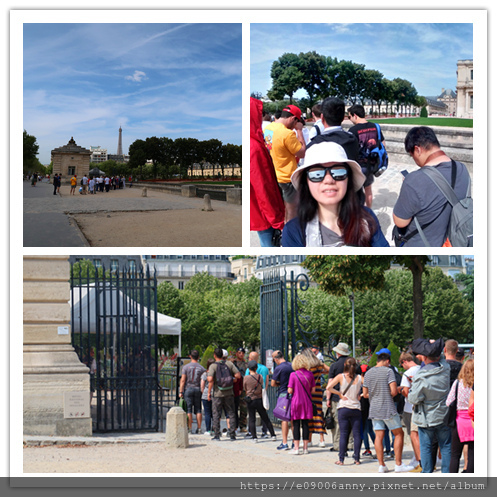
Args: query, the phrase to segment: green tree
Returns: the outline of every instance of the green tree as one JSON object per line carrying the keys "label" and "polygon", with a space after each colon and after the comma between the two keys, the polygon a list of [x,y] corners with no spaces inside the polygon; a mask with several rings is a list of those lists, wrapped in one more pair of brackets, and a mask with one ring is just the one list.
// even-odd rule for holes
{"label": "green tree", "polygon": [[34,172],[38,172],[40,163],[37,158],[38,153],[39,149],[39,145],[37,144],[36,137],[28,134],[26,130],[23,131],[23,173]]}
{"label": "green tree", "polygon": [[284,96],[288,95],[290,99],[290,103],[293,103],[293,95],[298,89],[302,87],[302,83],[304,79],[304,75],[299,68],[300,64],[299,56],[292,53],[285,53],[273,62],[270,75],[272,79],[272,87],[270,91],[268,91],[268,97],[272,100],[280,100],[284,98]]}
{"label": "green tree", "polygon": [[307,107],[311,108],[316,102],[319,95],[323,92],[325,80],[324,80],[326,65],[326,58],[313,51],[299,54],[299,69],[302,74],[301,87],[307,92],[309,99]]}
{"label": "green tree", "polygon": [[[179,319],[184,320],[185,316],[185,305],[179,290],[170,282],[161,282],[157,288],[157,312]],[[167,351],[171,351],[177,344],[177,337],[168,335],[160,335],[158,339],[159,349]]]}
{"label": "green tree", "polygon": [[347,295],[352,292],[370,290],[381,290],[385,283],[385,271],[390,268],[391,263],[396,263],[411,271],[413,278],[413,318],[414,338],[422,337],[424,328],[422,305],[423,301],[422,284],[422,275],[426,264],[430,259],[426,256],[324,256],[316,255],[306,257],[303,266],[308,269],[311,276],[325,292],[339,296]]}
{"label": "green tree", "polygon": [[462,293],[464,297],[473,308],[474,304],[474,273],[468,274],[460,273],[456,275],[455,279],[458,284],[463,286]]}

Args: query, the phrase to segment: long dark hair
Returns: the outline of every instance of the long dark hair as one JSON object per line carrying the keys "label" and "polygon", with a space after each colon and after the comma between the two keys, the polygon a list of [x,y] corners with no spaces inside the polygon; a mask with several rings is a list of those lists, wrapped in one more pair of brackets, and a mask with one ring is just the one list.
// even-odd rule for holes
{"label": "long dark hair", "polygon": [[[348,174],[347,189],[345,195],[340,204],[339,208],[338,225],[343,234],[342,238],[346,245],[355,246],[371,246],[371,240],[376,228],[374,219],[363,207],[365,200],[365,195],[362,187],[358,192],[354,191],[354,184],[352,178],[352,172],[349,164],[344,164]],[[304,170],[300,177],[298,217],[302,231],[305,235],[306,224],[314,218],[318,210],[318,203],[312,195],[308,185],[307,175]]]}

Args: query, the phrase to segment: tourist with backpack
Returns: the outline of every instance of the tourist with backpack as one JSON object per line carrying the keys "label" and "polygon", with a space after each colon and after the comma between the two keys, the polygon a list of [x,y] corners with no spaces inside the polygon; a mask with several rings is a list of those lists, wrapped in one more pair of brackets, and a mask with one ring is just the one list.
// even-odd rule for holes
{"label": "tourist with backpack", "polygon": [[404,180],[396,203],[393,210],[394,229],[393,236],[396,246],[413,247],[439,247],[443,246],[466,247],[473,247],[473,202],[471,196],[471,177],[465,165],[448,157],[440,148],[440,144],[433,130],[427,126],[413,127],[405,137],[405,149],[419,167],[419,169],[407,175]]}
{"label": "tourist with backpack", "polygon": [[366,200],[366,206],[372,208],[373,193],[372,189],[372,185],[376,176],[380,176],[386,169],[388,165],[388,155],[385,148],[385,140],[379,125],[366,120],[365,115],[365,110],[362,105],[356,104],[348,108],[348,116],[353,125],[348,131],[356,136],[359,142],[360,148],[358,161],[366,178],[364,185]]}
{"label": "tourist with backpack", "polygon": [[236,421],[234,395],[233,386],[235,381],[242,381],[241,374],[232,362],[223,359],[223,348],[216,348],[214,351],[214,358],[216,362],[210,366],[207,373],[208,385],[208,400],[212,400],[212,409],[213,413],[212,428],[214,432],[214,436],[211,440],[219,441],[221,436],[220,423],[223,410],[224,409],[229,420],[229,435],[231,440],[236,440],[235,429],[236,431]]}
{"label": "tourist with backpack", "polygon": [[249,417],[249,430],[252,436],[253,442],[258,442],[256,430],[256,413],[258,413],[261,419],[267,427],[271,435],[272,440],[276,442],[276,435],[271,421],[263,404],[263,387],[264,383],[263,376],[257,373],[258,363],[254,360],[250,360],[248,363],[249,374],[243,378],[243,388],[246,393],[245,400],[247,406]]}

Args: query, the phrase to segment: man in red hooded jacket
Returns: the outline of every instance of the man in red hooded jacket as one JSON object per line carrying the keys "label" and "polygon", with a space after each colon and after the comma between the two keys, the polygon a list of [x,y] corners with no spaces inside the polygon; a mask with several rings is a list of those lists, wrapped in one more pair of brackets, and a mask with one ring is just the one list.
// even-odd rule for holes
{"label": "man in red hooded jacket", "polygon": [[263,102],[251,97],[251,105],[250,112],[251,118],[250,125],[250,229],[257,232],[262,247],[271,247],[276,234],[283,229],[285,216],[285,207],[277,181],[275,172],[269,152],[266,147],[262,131],[262,114]]}

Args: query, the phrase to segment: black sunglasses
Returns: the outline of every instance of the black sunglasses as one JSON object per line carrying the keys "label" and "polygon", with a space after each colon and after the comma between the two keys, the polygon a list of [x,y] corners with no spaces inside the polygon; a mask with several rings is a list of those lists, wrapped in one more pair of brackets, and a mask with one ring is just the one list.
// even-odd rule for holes
{"label": "black sunglasses", "polygon": [[[322,182],[325,177],[327,172],[329,172],[331,177],[336,181],[342,181],[348,178],[348,170],[344,168],[336,168],[336,166],[326,167],[318,165],[312,168],[307,170],[307,175],[308,179],[312,182]],[[332,168],[335,167],[335,169]]]}

